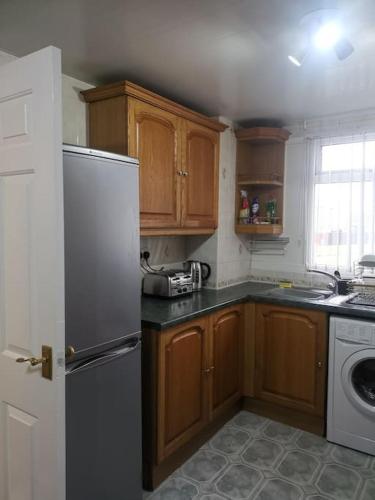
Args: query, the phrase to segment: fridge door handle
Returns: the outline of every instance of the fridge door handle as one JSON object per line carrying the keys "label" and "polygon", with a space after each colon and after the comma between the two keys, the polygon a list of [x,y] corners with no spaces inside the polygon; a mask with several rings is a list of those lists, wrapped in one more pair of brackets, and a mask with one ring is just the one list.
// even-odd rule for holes
{"label": "fridge door handle", "polygon": [[118,356],[122,356],[128,354],[136,349],[141,346],[141,339],[137,339],[137,341],[133,343],[129,346],[124,346],[124,347],[120,349],[115,351],[116,355]]}
{"label": "fridge door handle", "polygon": [[71,369],[67,368],[66,375],[78,373],[88,369],[96,367],[104,364],[112,360],[112,359],[121,357],[130,353],[138,348],[141,344],[141,340],[138,338],[136,342],[126,346],[119,349],[114,350],[106,354],[96,356],[86,361],[77,362],[74,366],[71,366]]}

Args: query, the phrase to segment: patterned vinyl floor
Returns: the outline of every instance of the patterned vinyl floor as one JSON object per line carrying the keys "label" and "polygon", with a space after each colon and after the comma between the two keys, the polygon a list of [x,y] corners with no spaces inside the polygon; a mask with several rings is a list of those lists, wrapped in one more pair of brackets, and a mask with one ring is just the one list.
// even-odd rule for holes
{"label": "patterned vinyl floor", "polygon": [[317,500],[375,500],[375,458],[343,447],[331,444],[324,439],[309,433],[242,411],[229,422],[189,460],[150,495],[146,494],[147,500]]}

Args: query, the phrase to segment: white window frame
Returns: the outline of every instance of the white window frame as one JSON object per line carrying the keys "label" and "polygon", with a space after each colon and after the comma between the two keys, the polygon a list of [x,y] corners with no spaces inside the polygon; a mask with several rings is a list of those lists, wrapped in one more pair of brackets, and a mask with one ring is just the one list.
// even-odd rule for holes
{"label": "white window frame", "polygon": [[[327,146],[353,143],[360,142],[375,141],[375,133],[363,133],[359,132],[351,135],[347,135],[339,136],[308,139],[308,144],[306,181],[308,186],[306,200],[307,205],[305,222],[306,224],[306,244],[305,260],[307,269],[314,268],[331,272],[336,269],[331,266],[319,266],[313,263],[315,222],[314,218],[315,210],[315,188],[316,184],[333,183],[337,178],[337,182],[345,182],[345,178],[347,173],[347,182],[366,181],[372,180],[374,174],[359,168],[358,173],[353,178],[353,171],[339,170],[328,173],[322,172],[322,155],[323,147]],[[351,276],[355,273],[353,269],[352,272],[345,272],[346,275]],[[326,177],[327,182],[323,182]],[[365,178],[362,175],[367,174]]]}

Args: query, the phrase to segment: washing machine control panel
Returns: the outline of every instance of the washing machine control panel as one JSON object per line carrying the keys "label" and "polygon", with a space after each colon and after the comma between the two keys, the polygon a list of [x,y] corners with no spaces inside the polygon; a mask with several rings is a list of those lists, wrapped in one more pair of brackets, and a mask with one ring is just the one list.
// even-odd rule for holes
{"label": "washing machine control panel", "polygon": [[335,337],[339,339],[357,343],[375,346],[375,323],[368,322],[364,321],[360,321],[349,319],[339,318],[335,318]]}

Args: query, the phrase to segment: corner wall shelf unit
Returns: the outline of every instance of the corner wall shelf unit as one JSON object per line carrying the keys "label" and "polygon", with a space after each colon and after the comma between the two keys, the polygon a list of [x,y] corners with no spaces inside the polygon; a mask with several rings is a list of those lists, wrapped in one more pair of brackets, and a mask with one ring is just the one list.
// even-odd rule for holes
{"label": "corner wall shelf unit", "polygon": [[[286,129],[269,127],[253,127],[246,129],[240,129],[236,131],[237,145],[237,170],[236,193],[236,210],[235,231],[242,234],[261,235],[280,235],[283,231],[284,166],[285,162],[285,143],[291,134]],[[254,198],[258,198],[260,206],[259,219],[259,224],[250,223],[250,219],[240,218],[241,200],[240,191],[247,191],[251,214],[251,205]],[[266,204],[272,200],[276,203],[276,213],[270,217],[267,213]]]}

